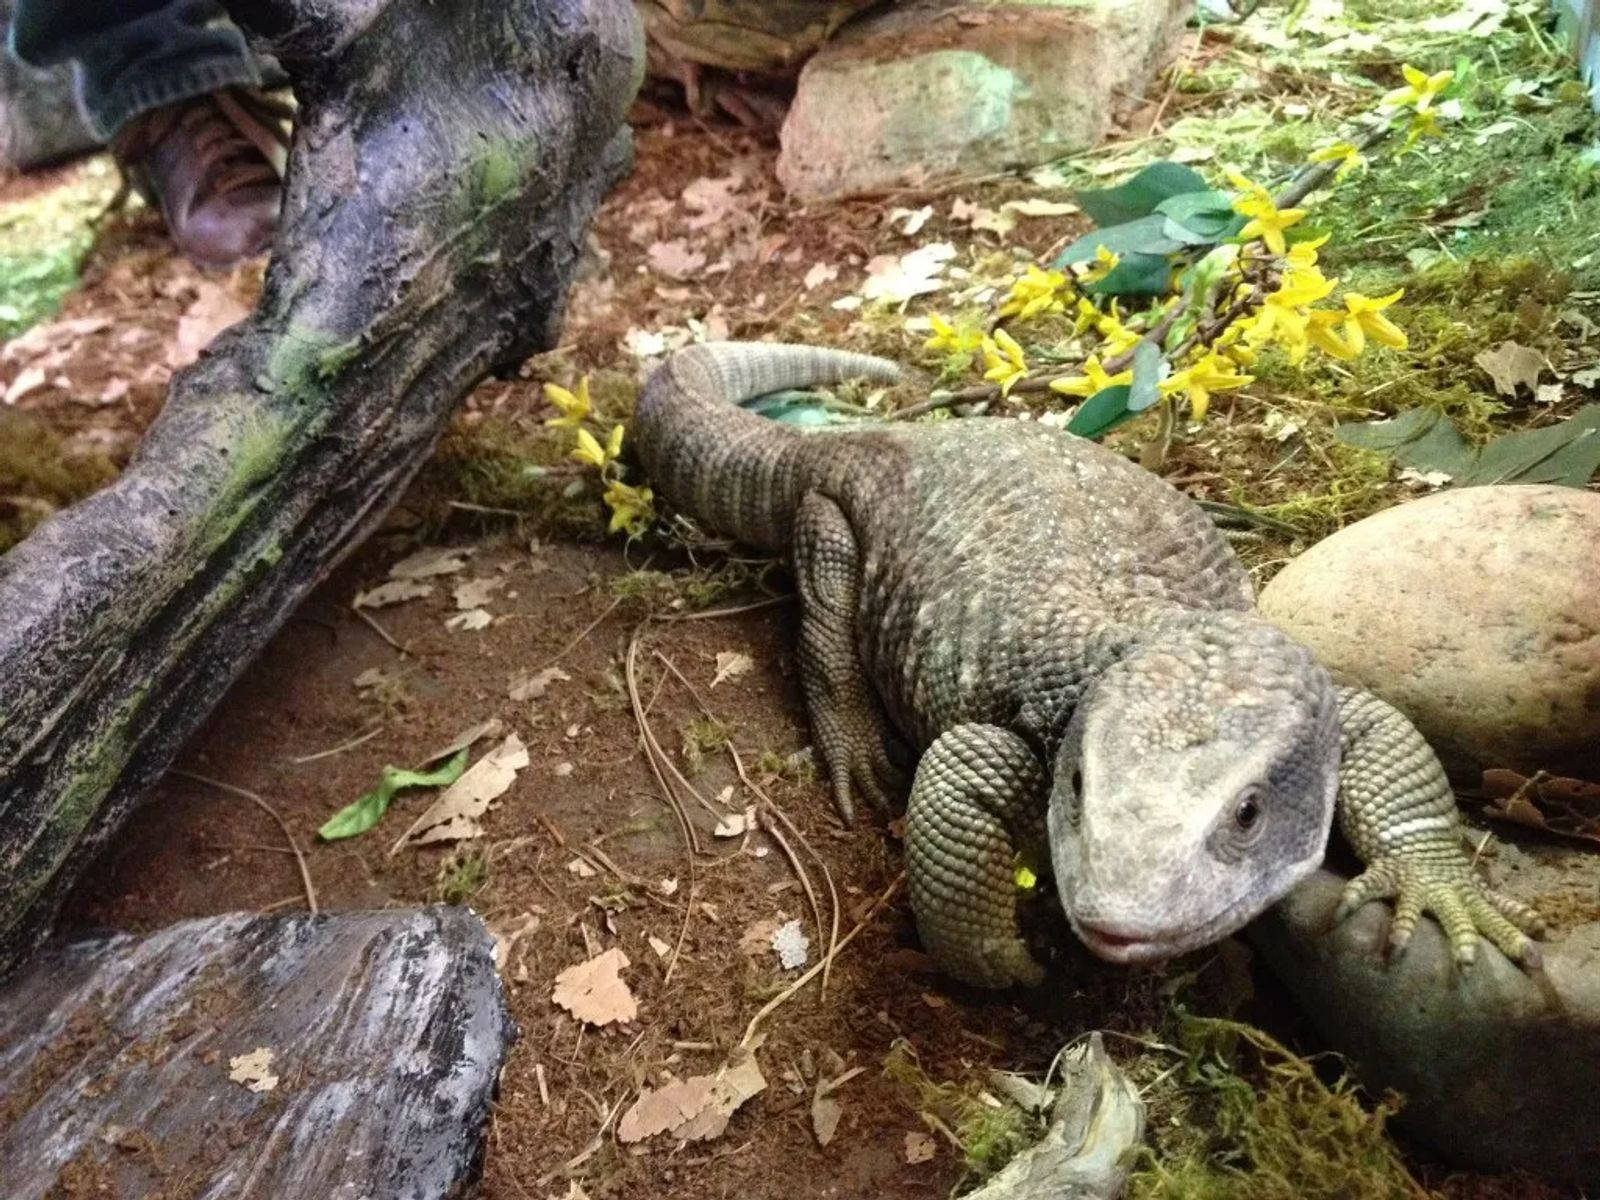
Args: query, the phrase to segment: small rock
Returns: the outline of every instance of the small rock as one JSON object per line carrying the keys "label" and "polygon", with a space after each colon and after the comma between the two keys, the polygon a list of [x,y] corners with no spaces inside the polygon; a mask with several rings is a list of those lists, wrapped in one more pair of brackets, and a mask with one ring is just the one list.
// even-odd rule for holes
{"label": "small rock", "polygon": [[[113,936],[45,948],[0,991],[0,1096],[12,1098],[0,1130],[0,1175],[6,1200],[36,1200],[59,1193],[69,1170],[107,1181],[94,1195],[120,1200],[163,1194],[175,1178],[193,1195],[453,1197],[465,1193],[477,1173],[492,1095],[513,1032],[484,924],[461,908],[288,917],[236,914],[183,922],[143,937]],[[115,1127],[159,1153],[129,1156],[103,1137]]]}
{"label": "small rock", "polygon": [[1498,485],[1455,489],[1416,499],[1355,523],[1296,558],[1264,589],[1258,605],[1264,615],[1312,650],[1343,681],[1367,687],[1404,711],[1427,737],[1451,773],[1471,777],[1495,767],[1593,777],[1600,769],[1600,563],[1600,494],[1551,485]]}
{"label": "small rock", "polygon": [[914,0],[853,22],[808,61],[782,131],[778,175],[785,188],[802,200],[830,198],[954,175],[981,174],[1037,165],[1098,144],[1119,109],[1140,95],[1175,44],[1191,5],[1185,0]]}

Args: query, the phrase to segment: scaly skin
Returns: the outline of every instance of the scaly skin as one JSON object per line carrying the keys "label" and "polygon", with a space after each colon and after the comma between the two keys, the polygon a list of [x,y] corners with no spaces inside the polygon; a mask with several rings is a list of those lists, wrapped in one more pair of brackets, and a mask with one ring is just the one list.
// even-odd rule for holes
{"label": "scaly skin", "polygon": [[1210,520],[1178,491],[1103,447],[1033,423],[995,419],[831,429],[805,435],[729,405],[746,397],[860,376],[892,381],[898,369],[886,361],[807,347],[723,343],[679,351],[649,381],[639,403],[635,439],[651,482],[674,506],[726,535],[793,560],[800,593],[802,682],[815,734],[846,821],[860,795],[882,810],[904,787],[887,747],[897,736],[920,756],[906,814],[911,903],[924,944],[951,975],[991,987],[1043,977],[1018,934],[1015,874],[1018,853],[1052,873],[1073,930],[1099,956],[1124,963],[1164,958],[1221,939],[1279,900],[1322,860],[1337,804],[1344,833],[1368,868],[1347,890],[1345,910],[1379,897],[1395,897],[1397,949],[1426,910],[1441,918],[1461,963],[1472,961],[1480,933],[1513,957],[1531,962],[1538,919],[1523,906],[1487,891],[1471,871],[1452,797],[1432,751],[1402,715],[1367,694],[1337,689],[1308,652],[1254,614],[1248,576]]}

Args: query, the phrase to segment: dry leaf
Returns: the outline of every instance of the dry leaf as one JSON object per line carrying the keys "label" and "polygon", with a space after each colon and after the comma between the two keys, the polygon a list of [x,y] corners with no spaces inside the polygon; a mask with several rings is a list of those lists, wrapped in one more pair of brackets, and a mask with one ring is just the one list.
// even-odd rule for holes
{"label": "dry leaf", "polygon": [[280,1078],[271,1072],[273,1051],[265,1047],[260,1047],[245,1054],[231,1057],[229,1061],[229,1080],[247,1085],[252,1092],[264,1092],[276,1089]]}
{"label": "dry leaf", "polygon": [[251,308],[240,301],[223,285],[202,280],[197,286],[196,297],[180,318],[174,340],[166,355],[167,365],[175,370],[193,362],[216,335],[249,315]]}
{"label": "dry leaf", "polygon": [[723,651],[715,654],[716,671],[710,687],[714,687],[725,680],[733,679],[748,673],[753,667],[753,660],[748,654],[730,651]]}
{"label": "dry leaf", "polygon": [[684,279],[694,277],[705,267],[707,259],[704,253],[689,249],[684,239],[676,239],[651,243],[647,250],[647,260],[652,270],[670,277]]}
{"label": "dry leaf", "polygon": [[906,1132],[904,1144],[904,1159],[909,1164],[916,1164],[932,1160],[936,1155],[937,1143],[930,1134],[923,1132]]}
{"label": "dry leaf", "polygon": [[1559,382],[1539,385],[1535,388],[1534,402],[1544,405],[1551,405],[1560,403],[1564,398],[1564,386]]}
{"label": "dry leaf", "polygon": [[811,1118],[813,1131],[819,1145],[825,1147],[834,1139],[842,1113],[842,1106],[839,1101],[824,1092],[820,1080],[811,1107]]}
{"label": "dry leaf", "polygon": [[494,941],[492,953],[496,969],[503,971],[517,942],[538,929],[540,922],[537,916],[527,911],[518,916],[488,925],[488,929]]}
{"label": "dry leaf", "polygon": [[433,547],[424,549],[410,555],[391,566],[389,576],[394,579],[418,579],[456,573],[464,569],[467,560],[475,551],[471,549]]}
{"label": "dry leaf", "polygon": [[23,362],[30,361],[49,351],[70,345],[92,334],[100,332],[110,327],[110,319],[102,317],[85,317],[68,319],[35,326],[20,336],[12,339],[0,348],[0,362]]}
{"label": "dry leaf", "polygon": [[1514,395],[1520,385],[1532,391],[1536,388],[1540,373],[1547,365],[1541,352],[1508,340],[1493,350],[1480,352],[1473,360],[1493,378],[1497,394]]}
{"label": "dry leaf", "polygon": [[938,291],[945,285],[939,278],[945,266],[956,254],[956,248],[948,243],[932,243],[899,257],[879,256],[867,263],[868,277],[860,290],[860,295],[867,300],[880,300],[902,304],[915,296]]}
{"label": "dry leaf", "polygon": [[482,739],[499,737],[505,730],[504,722],[497,717],[491,717],[464,730],[444,746],[420,760],[419,766],[425,766],[451,757],[464,748]]}
{"label": "dry leaf", "polygon": [[683,204],[696,212],[684,222],[691,230],[700,230],[719,223],[742,207],[742,201],[734,196],[744,182],[740,175],[735,174],[722,178],[702,178],[695,180],[685,187],[682,193]]}
{"label": "dry leaf", "polygon": [[724,838],[742,837],[746,832],[754,827],[754,809],[750,808],[741,813],[733,813],[721,818],[713,831],[713,837]]}
{"label": "dry leaf", "polygon": [[514,701],[528,701],[542,698],[552,683],[560,681],[570,681],[571,676],[559,667],[547,667],[531,676],[526,676],[512,683],[509,689],[509,698]]}
{"label": "dry leaf", "polygon": [[1482,787],[1487,803],[1485,815],[1569,838],[1600,843],[1600,783],[1549,775],[1541,771],[1528,778],[1512,770],[1493,769],[1483,772]]}
{"label": "dry leaf", "polygon": [[504,586],[507,581],[503,578],[475,578],[458,583],[453,590],[453,598],[458,610],[465,611],[484,607],[490,600],[494,591]]}
{"label": "dry leaf", "polygon": [[408,579],[396,579],[363,592],[358,593],[353,602],[354,608],[380,608],[431,595],[434,589],[431,585]]}
{"label": "dry leaf", "polygon": [[595,1025],[632,1021],[638,1014],[637,1002],[619,972],[630,964],[621,948],[614,947],[601,954],[566,969],[557,975],[551,999],[554,1003],[570,1012],[578,1020]]}
{"label": "dry leaf", "polygon": [[807,291],[814,289],[822,284],[833,281],[838,275],[838,266],[831,264],[818,262],[809,269],[803,280],[803,285]]}
{"label": "dry leaf", "polygon": [[670,955],[672,948],[670,944],[656,936],[650,935],[647,939],[649,945],[659,958],[665,959]]}
{"label": "dry leaf", "polygon": [[493,620],[492,616],[486,609],[476,608],[469,611],[458,613],[448,618],[445,622],[447,628],[457,631],[479,631],[489,626]]}
{"label": "dry leaf", "polygon": [[1013,213],[1003,210],[999,211],[981,208],[973,216],[971,223],[974,230],[991,232],[1003,239],[1013,231],[1017,223],[1017,218]]}
{"label": "dry leaf", "polygon": [[568,872],[579,878],[593,878],[597,873],[596,869],[586,860],[580,856],[574,858],[565,865]]}
{"label": "dry leaf", "polygon": [[617,1139],[627,1145],[667,1131],[683,1141],[707,1140],[722,1135],[733,1113],[747,1100],[763,1091],[767,1085],[753,1054],[744,1052],[720,1072],[669,1083],[658,1089],[644,1088],[636,1101],[623,1115],[617,1126]]}
{"label": "dry leaf", "polygon": [[771,950],[772,938],[785,921],[781,918],[766,918],[753,922],[740,937],[739,947],[744,953],[754,956],[763,956]]}
{"label": "dry leaf", "polygon": [[887,219],[890,224],[898,224],[901,233],[907,236],[913,236],[918,233],[932,216],[934,211],[931,204],[916,210],[897,208],[891,210]]}
{"label": "dry leaf", "polygon": [[508,790],[519,771],[529,764],[529,755],[520,738],[513,732],[470,767],[438,797],[401,840],[416,845],[455,840],[463,840],[483,836],[479,820],[492,802]]}
{"label": "dry leaf", "polygon": [[1077,205],[1069,202],[1052,201],[1042,198],[1030,198],[1005,202],[1002,206],[1002,211],[1013,212],[1024,217],[1034,218],[1041,217],[1056,217],[1076,214],[1082,210]]}
{"label": "dry leaf", "polygon": [[47,380],[45,371],[37,367],[27,367],[18,374],[4,393],[3,400],[4,404],[13,404],[27,394],[43,386]]}

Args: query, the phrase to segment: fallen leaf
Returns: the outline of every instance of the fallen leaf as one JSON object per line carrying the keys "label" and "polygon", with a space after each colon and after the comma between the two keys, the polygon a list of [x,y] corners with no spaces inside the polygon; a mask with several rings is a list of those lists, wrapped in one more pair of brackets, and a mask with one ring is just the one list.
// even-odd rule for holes
{"label": "fallen leaf", "polygon": [[324,840],[337,840],[357,835],[373,827],[385,813],[396,793],[407,788],[449,786],[462,776],[468,753],[466,747],[460,747],[445,765],[432,772],[410,770],[390,765],[383,767],[377,786],[331,816],[318,830],[318,836]]}
{"label": "fallen leaf", "polygon": [[1600,783],[1550,775],[1539,771],[1529,778],[1511,770],[1493,769],[1483,772],[1482,789],[1488,802],[1484,811],[1488,816],[1573,839],[1600,843]]}
{"label": "fallen leaf", "polygon": [[593,878],[597,873],[596,869],[585,859],[580,856],[574,858],[565,865],[568,872],[579,878]]}
{"label": "fallen leaf", "polygon": [[770,944],[778,956],[781,966],[785,969],[794,969],[805,965],[809,957],[810,942],[804,933],[798,919],[793,919],[779,927],[772,935]]}
{"label": "fallen leaf", "polygon": [[431,585],[408,579],[397,579],[357,594],[353,602],[354,608],[381,608],[431,595],[434,589]]}
{"label": "fallen leaf", "polygon": [[468,611],[458,613],[446,619],[445,624],[447,628],[458,631],[479,631],[491,625],[494,617],[486,609],[475,608]]}
{"label": "fallen leaf", "polygon": [[868,277],[860,290],[860,295],[867,300],[879,300],[902,304],[915,296],[939,291],[944,285],[940,278],[948,262],[956,256],[956,248],[948,243],[932,243],[900,256],[879,256],[867,263]]}
{"label": "fallen leaf", "polygon": [[754,809],[748,809],[744,812],[728,814],[719,820],[713,832],[713,837],[724,838],[741,837],[754,826]]}
{"label": "fallen leaf", "polygon": [[537,916],[529,912],[525,912],[516,917],[506,919],[487,926],[494,943],[492,953],[494,964],[497,970],[504,971],[512,951],[520,940],[538,929],[540,922]]}
{"label": "fallen leaf", "polygon": [[504,586],[507,581],[503,578],[491,578],[469,579],[457,584],[453,590],[453,598],[458,610],[465,611],[484,607],[490,600],[494,591]]}
{"label": "fallen leaf", "polygon": [[740,938],[739,947],[741,951],[752,956],[762,956],[771,951],[772,938],[785,921],[781,918],[763,918],[750,924]]}
{"label": "fallen leaf", "polygon": [[1081,208],[1074,203],[1048,200],[1043,198],[1029,198],[1005,202],[1002,206],[1002,210],[1030,218],[1067,216],[1082,212]]}
{"label": "fallen leaf", "polygon": [[508,734],[502,743],[484,755],[442,793],[401,839],[401,843],[421,845],[443,841],[462,840],[483,836],[479,820],[492,802],[508,790],[519,771],[529,765],[529,754],[515,732]]}
{"label": "fallen leaf", "polygon": [[27,362],[49,351],[75,343],[81,339],[109,328],[112,321],[103,317],[68,318],[67,319],[35,326],[20,336],[12,339],[0,347],[0,362]]}
{"label": "fallen leaf", "polygon": [[1547,365],[1543,355],[1538,351],[1507,339],[1493,350],[1481,352],[1474,357],[1474,362],[1486,371],[1493,380],[1497,393],[1513,396],[1521,385],[1532,391],[1536,387],[1540,373]]}
{"label": "fallen leaf", "polygon": [[478,741],[487,738],[498,738],[505,730],[505,723],[499,717],[490,717],[464,730],[448,743],[424,757],[418,764],[419,769],[440,760],[454,756],[461,750],[469,747]]}
{"label": "fallen leaf", "polygon": [[202,281],[197,285],[196,296],[180,318],[175,336],[166,356],[167,365],[175,370],[192,363],[217,334],[248,316],[252,308],[236,298],[224,285]]}
{"label": "fallen leaf", "polygon": [[630,964],[621,948],[614,947],[596,956],[566,969],[557,975],[551,998],[554,1003],[570,1012],[578,1020],[597,1026],[634,1020],[638,1013],[637,1002],[619,972]]}
{"label": "fallen leaf", "polygon": [[638,1098],[623,1115],[617,1126],[617,1140],[629,1145],[667,1131],[682,1141],[709,1140],[722,1134],[734,1112],[745,1102],[765,1089],[767,1084],[752,1053],[744,1052],[718,1072],[669,1083],[659,1088],[643,1088]]}
{"label": "fallen leaf", "polygon": [[803,280],[804,287],[807,291],[812,290],[824,283],[830,282],[838,277],[838,267],[833,264],[818,262],[809,269]]}
{"label": "fallen leaf", "polygon": [[734,195],[744,183],[740,175],[734,174],[723,178],[702,178],[694,180],[683,189],[682,198],[684,204],[696,213],[684,222],[691,230],[700,230],[719,223],[743,206],[743,201]]}
{"label": "fallen leaf", "polygon": [[737,678],[749,672],[753,667],[753,660],[748,654],[730,651],[716,653],[716,671],[710,687],[714,687],[725,680]]}
{"label": "fallen leaf", "polygon": [[1600,365],[1574,372],[1571,377],[1572,382],[1580,387],[1591,388],[1600,388]]}
{"label": "fallen leaf", "polygon": [[811,1118],[814,1135],[819,1145],[825,1147],[834,1139],[842,1113],[842,1106],[839,1101],[821,1091],[820,1082],[818,1090],[814,1096],[811,1107]]}
{"label": "fallen leaf", "polygon": [[1564,387],[1559,381],[1554,383],[1538,385],[1535,389],[1534,399],[1536,403],[1544,405],[1551,405],[1559,403],[1564,399]]}
{"label": "fallen leaf", "polygon": [[261,1093],[275,1089],[279,1082],[279,1077],[271,1072],[273,1051],[266,1047],[260,1047],[248,1053],[231,1057],[229,1061],[229,1080],[244,1084],[253,1092]]}
{"label": "fallen leaf", "polygon": [[905,1136],[904,1145],[904,1161],[909,1164],[916,1164],[932,1160],[936,1155],[937,1143],[932,1136],[924,1132],[908,1131]]}
{"label": "fallen leaf", "polygon": [[672,947],[669,943],[654,935],[650,935],[647,939],[648,943],[657,956],[664,959],[670,955]]}
{"label": "fallen leaf", "polygon": [[47,377],[45,371],[37,367],[27,367],[18,374],[4,393],[3,403],[12,404],[34,390],[44,386]]}
{"label": "fallen leaf", "polygon": [[1015,228],[1018,220],[1014,214],[1001,210],[979,209],[970,222],[974,230],[992,232],[1004,240]]}
{"label": "fallen leaf", "polygon": [[887,219],[890,224],[897,224],[901,233],[907,236],[913,236],[918,233],[932,216],[934,211],[931,204],[916,210],[897,208],[891,210]]}
{"label": "fallen leaf", "polygon": [[470,548],[431,547],[415,552],[391,566],[389,576],[394,579],[418,579],[456,573],[464,569],[467,560],[475,551]]}
{"label": "fallen leaf", "polygon": [[647,248],[646,254],[650,269],[673,278],[686,279],[697,275],[706,264],[706,256],[702,252],[689,249],[684,239],[676,239],[669,241],[656,241]]}

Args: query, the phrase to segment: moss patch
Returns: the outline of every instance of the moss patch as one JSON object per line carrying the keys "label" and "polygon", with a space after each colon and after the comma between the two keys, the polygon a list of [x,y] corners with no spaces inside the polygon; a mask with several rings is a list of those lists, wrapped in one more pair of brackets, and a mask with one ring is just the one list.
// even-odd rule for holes
{"label": "moss patch", "polygon": [[41,422],[24,413],[0,410],[0,552],[6,551],[50,515],[98,490],[116,476],[115,467],[103,453],[73,451],[57,433]]}

